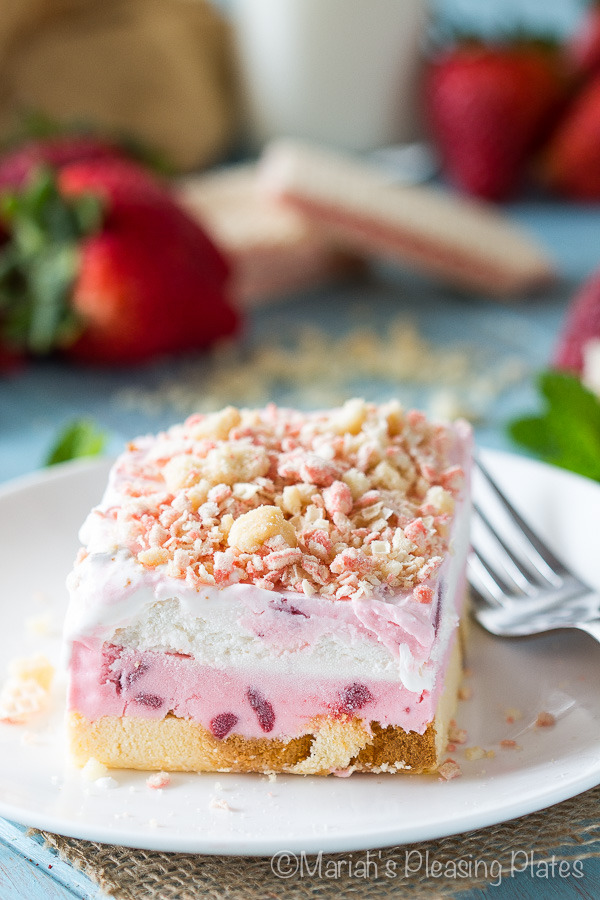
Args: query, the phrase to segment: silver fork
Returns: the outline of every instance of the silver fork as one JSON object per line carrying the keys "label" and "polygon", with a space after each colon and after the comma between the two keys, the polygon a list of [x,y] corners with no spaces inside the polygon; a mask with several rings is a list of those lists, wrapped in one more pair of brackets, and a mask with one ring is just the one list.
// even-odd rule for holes
{"label": "silver fork", "polygon": [[472,548],[468,561],[468,575],[471,586],[475,616],[482,626],[494,634],[502,636],[522,636],[538,634],[556,629],[573,627],[587,632],[600,642],[600,593],[581,580],[560,560],[531,528],[512,505],[480,460],[474,462],[479,475],[476,484],[472,529]]}

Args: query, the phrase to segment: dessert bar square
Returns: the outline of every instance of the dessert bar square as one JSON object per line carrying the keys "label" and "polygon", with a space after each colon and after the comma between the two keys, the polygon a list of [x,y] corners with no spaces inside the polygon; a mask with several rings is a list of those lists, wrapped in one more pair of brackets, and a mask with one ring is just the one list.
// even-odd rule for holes
{"label": "dessert bar square", "polygon": [[469,517],[470,428],[466,422],[432,423],[420,411],[405,411],[395,402],[378,405],[352,399],[338,409],[308,413],[272,406],[257,410],[227,408],[214,414],[196,415],[163,433],[134,440],[114,464],[103,500],[89,515],[81,531],[82,547],[68,581],[71,599],[64,629],[69,659],[68,727],[73,758],[82,766],[91,756],[107,766],[167,770],[348,774],[355,771],[432,773],[442,762],[461,672],[459,624],[463,610]]}

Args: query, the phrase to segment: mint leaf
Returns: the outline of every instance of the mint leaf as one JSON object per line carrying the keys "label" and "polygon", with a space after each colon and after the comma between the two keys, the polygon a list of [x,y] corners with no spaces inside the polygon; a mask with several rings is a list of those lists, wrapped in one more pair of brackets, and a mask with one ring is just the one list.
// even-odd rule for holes
{"label": "mint leaf", "polygon": [[514,441],[534,453],[545,461],[596,480],[600,482],[600,399],[583,385],[577,377],[559,371],[549,371],[539,374],[538,388],[545,401],[545,410],[538,416],[527,416],[509,423],[508,430]]}
{"label": "mint leaf", "polygon": [[106,434],[102,431],[90,420],[80,419],[70,423],[61,431],[46,458],[45,465],[49,466],[69,460],[85,457],[92,457],[100,455],[104,450],[107,438]]}
{"label": "mint leaf", "polygon": [[551,429],[543,418],[531,416],[516,420],[509,424],[509,433],[515,442],[527,448],[537,455],[545,458],[554,455],[559,451]]}

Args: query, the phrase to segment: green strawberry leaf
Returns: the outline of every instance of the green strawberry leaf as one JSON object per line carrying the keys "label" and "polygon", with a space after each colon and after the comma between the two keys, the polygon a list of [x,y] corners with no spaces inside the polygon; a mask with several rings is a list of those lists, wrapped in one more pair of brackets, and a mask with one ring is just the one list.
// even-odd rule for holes
{"label": "green strawberry leaf", "polygon": [[41,252],[30,264],[29,276],[31,292],[35,300],[31,307],[28,329],[28,346],[31,352],[38,355],[48,353],[54,345],[60,343],[66,318],[66,312],[64,308],[64,299],[69,293],[73,278],[73,273],[77,268],[79,256],[76,247],[69,243],[48,247],[45,252]]}
{"label": "green strawberry leaf", "polygon": [[545,461],[596,480],[600,482],[600,399],[583,385],[577,377],[559,371],[548,371],[541,374],[538,379],[538,387],[545,402],[545,408],[540,415],[523,417],[508,424],[508,431],[513,440]]}
{"label": "green strawberry leaf", "polygon": [[73,342],[80,332],[80,325],[70,306],[71,292],[79,270],[80,260],[79,245],[85,237],[97,231],[102,225],[104,210],[102,201],[92,194],[72,198],[60,195],[54,171],[43,166],[34,175],[25,189],[5,194],[0,200],[0,217],[10,233],[10,240],[0,248],[0,338],[18,349],[38,355],[45,354]]}
{"label": "green strawberry leaf", "polygon": [[106,433],[100,430],[92,420],[80,419],[70,423],[61,431],[51,448],[44,464],[48,466],[74,459],[99,456],[103,453],[107,439]]}
{"label": "green strawberry leaf", "polygon": [[84,194],[73,200],[72,212],[75,219],[77,232],[86,235],[98,232],[101,228],[104,220],[105,205],[99,196],[88,194]]}

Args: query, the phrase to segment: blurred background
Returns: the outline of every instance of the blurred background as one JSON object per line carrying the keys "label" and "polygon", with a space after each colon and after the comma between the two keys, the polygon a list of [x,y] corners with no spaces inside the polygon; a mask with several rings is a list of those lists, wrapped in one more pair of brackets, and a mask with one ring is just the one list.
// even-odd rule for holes
{"label": "blurred background", "polygon": [[0,14],[0,475],[7,479],[53,460],[118,448],[139,431],[155,431],[198,409],[279,402],[306,407],[329,406],[356,394],[378,401],[393,396],[443,418],[467,415],[484,445],[521,450],[600,478],[600,426],[584,462],[573,459],[547,424],[564,384],[587,397],[600,389],[600,180],[600,5],[582,0],[77,0],[4,0]]}

